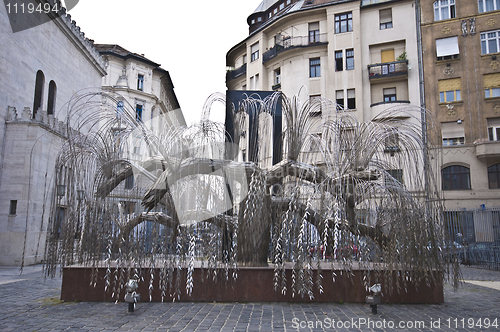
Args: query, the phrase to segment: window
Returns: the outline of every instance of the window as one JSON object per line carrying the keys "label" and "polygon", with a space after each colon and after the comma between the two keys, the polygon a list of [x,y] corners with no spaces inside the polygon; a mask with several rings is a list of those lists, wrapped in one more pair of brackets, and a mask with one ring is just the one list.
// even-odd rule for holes
{"label": "window", "polygon": [[460,78],[451,79],[443,80],[438,81],[439,97],[439,101],[440,103],[457,101],[461,101],[460,84]]}
{"label": "window", "polygon": [[262,17],[259,16],[257,19],[257,22],[261,22],[262,21]]}
{"label": "window", "polygon": [[140,122],[142,121],[142,115],[143,109],[143,105],[139,104],[136,104],[136,120]]}
{"label": "window", "polygon": [[355,89],[347,89],[347,105],[348,109],[352,109],[350,110],[356,109],[355,93]]}
{"label": "window", "polygon": [[396,88],[394,87],[392,88],[384,88],[383,90],[384,102],[395,102],[396,100]]}
{"label": "window", "polygon": [[489,167],[488,168],[488,179],[489,189],[500,189],[500,164],[496,164]]}
{"label": "window", "polygon": [[354,68],[354,50],[352,49],[347,49],[346,52],[346,70],[353,70]]}
{"label": "window", "polygon": [[309,116],[312,117],[321,117],[322,113],[322,106],[321,99],[321,95],[310,95],[309,99],[310,101],[310,109]]}
{"label": "window", "polygon": [[123,115],[124,111],[124,105],[123,101],[119,101],[117,104],[117,116],[119,117]]}
{"label": "window", "polygon": [[443,146],[447,146],[464,145],[465,143],[465,138],[463,137],[455,137],[451,138],[443,138]]}
{"label": "window", "polygon": [[490,118],[492,119],[487,119],[488,131],[488,139],[491,141],[500,141],[500,118]]}
{"label": "window", "polygon": [[134,185],[134,176],[133,174],[129,176],[125,179],[125,189],[133,189]]}
{"label": "window", "polygon": [[35,90],[34,98],[33,111],[33,119],[40,108],[42,104],[43,90],[45,82],[45,78],[43,72],[39,70],[36,75]]}
{"label": "window", "polygon": [[453,18],[455,18],[455,0],[438,0],[434,2],[434,18],[436,21],[448,19]]}
{"label": "window", "polygon": [[278,69],[274,70],[274,83],[275,85],[280,84],[281,84],[281,68],[276,68]]}
{"label": "window", "polygon": [[243,57],[243,65],[247,63],[247,56],[246,53]]}
{"label": "window", "polygon": [[497,10],[500,9],[500,0],[478,0],[478,5],[479,13]]}
{"label": "window", "polygon": [[459,58],[459,54],[458,37],[453,37],[439,39],[436,39],[436,46],[437,60],[444,60],[455,59]]}
{"label": "window", "polygon": [[391,156],[394,156],[394,153],[400,151],[399,144],[399,135],[396,131],[392,131],[387,134],[387,135],[384,142],[385,144],[384,152],[386,153],[390,153]]}
{"label": "window", "polygon": [[144,85],[144,75],[140,74],[138,74],[137,83],[137,90],[142,91],[143,91]]}
{"label": "window", "polygon": [[497,74],[489,74],[483,75],[483,79],[485,90],[485,98],[487,98],[500,97],[500,73],[495,73]]}
{"label": "window", "polygon": [[353,12],[347,12],[349,13],[336,14],[335,17],[335,33],[341,33],[351,31],[353,30],[352,13]]}
{"label": "window", "polygon": [[55,105],[57,88],[55,83],[52,79],[49,84],[48,102],[47,107],[47,114],[54,114],[55,109]]}
{"label": "window", "polygon": [[442,169],[442,190],[466,190],[471,189],[470,180],[470,171],[468,167],[458,165],[454,165]]}
{"label": "window", "polygon": [[279,10],[283,10],[284,8],[284,3],[281,3],[279,7]]}
{"label": "window", "polygon": [[392,170],[387,170],[387,174],[385,176],[385,185],[388,186],[400,186],[403,182],[403,178],[402,169],[390,169]]}
{"label": "window", "polygon": [[320,37],[319,22],[315,22],[313,23],[309,23],[309,44],[321,42],[320,41]]}
{"label": "window", "polygon": [[17,200],[11,200],[10,203],[9,211],[9,215],[16,215],[17,213]]}
{"label": "window", "polygon": [[132,214],[135,212],[136,204],[135,202],[127,201],[122,201],[123,210],[125,214]]}
{"label": "window", "polygon": [[341,50],[339,51],[335,51],[335,61],[336,71],[342,71],[343,69],[343,51]]}
{"label": "window", "polygon": [[379,11],[379,18],[380,26],[380,30],[388,29],[393,27],[392,20],[392,9],[390,8],[386,9],[384,9]]}
{"label": "window", "polygon": [[250,47],[251,52],[250,61],[253,62],[259,58],[259,43],[255,43],[257,44],[253,44],[251,48]]}
{"label": "window", "polygon": [[344,102],[344,91],[342,90],[337,90],[336,93],[336,101],[337,105],[341,106],[343,108],[345,103]]}
{"label": "window", "polygon": [[448,146],[461,145],[465,144],[465,135],[464,126],[455,122],[449,122],[441,123],[442,145],[444,146]]}
{"label": "window", "polygon": [[320,63],[320,58],[312,58],[314,59],[310,59],[310,77],[312,78],[321,76]]}
{"label": "window", "polygon": [[500,30],[496,30],[498,31],[493,31],[482,33],[480,34],[481,44],[481,50],[482,54],[486,54],[495,53],[499,52],[500,47],[499,49]]}
{"label": "window", "polygon": [[256,61],[259,57],[259,43],[257,43],[251,46],[251,62]]}

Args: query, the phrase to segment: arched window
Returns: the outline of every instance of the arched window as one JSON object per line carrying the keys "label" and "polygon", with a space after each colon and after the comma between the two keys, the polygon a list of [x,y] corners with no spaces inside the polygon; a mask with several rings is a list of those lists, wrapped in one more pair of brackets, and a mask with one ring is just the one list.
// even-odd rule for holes
{"label": "arched window", "polygon": [[43,72],[39,70],[36,75],[35,92],[34,97],[33,112],[33,116],[34,118],[39,108],[41,107],[42,103],[43,90],[45,81],[45,78]]}
{"label": "arched window", "polygon": [[53,116],[55,109],[56,95],[57,91],[57,87],[54,81],[52,79],[49,84],[48,102],[47,105],[47,114],[52,114]]}
{"label": "arched window", "polygon": [[496,164],[489,167],[488,168],[488,177],[489,189],[500,189],[500,164]]}
{"label": "arched window", "polygon": [[469,168],[463,166],[457,165],[453,165],[442,169],[442,190],[464,190],[471,189],[470,178],[470,172]]}

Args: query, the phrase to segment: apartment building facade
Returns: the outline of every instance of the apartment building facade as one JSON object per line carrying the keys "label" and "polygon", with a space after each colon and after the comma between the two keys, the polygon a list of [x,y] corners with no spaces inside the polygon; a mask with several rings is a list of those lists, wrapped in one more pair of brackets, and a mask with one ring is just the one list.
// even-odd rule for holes
{"label": "apartment building facade", "polygon": [[425,106],[434,112],[436,122],[430,125],[440,134],[442,147],[441,156],[441,187],[446,209],[450,210],[467,209],[482,209],[500,206],[500,60],[499,56],[500,28],[500,3],[489,0],[470,0],[458,2],[451,0],[421,0],[421,20],[424,77],[425,85]]}

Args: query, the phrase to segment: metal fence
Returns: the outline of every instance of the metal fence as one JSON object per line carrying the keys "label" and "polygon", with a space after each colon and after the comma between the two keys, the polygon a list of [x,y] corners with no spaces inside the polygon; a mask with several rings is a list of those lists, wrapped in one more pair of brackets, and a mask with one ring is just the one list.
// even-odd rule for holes
{"label": "metal fence", "polygon": [[470,210],[444,211],[444,217],[446,232],[449,240],[454,241],[463,263],[476,266],[482,266],[494,269],[500,269],[500,207],[494,208],[485,208],[474,210]]}

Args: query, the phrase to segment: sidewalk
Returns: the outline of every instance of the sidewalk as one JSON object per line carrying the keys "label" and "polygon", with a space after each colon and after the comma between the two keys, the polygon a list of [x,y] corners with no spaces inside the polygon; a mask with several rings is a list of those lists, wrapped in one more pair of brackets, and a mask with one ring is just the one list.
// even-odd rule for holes
{"label": "sidewalk", "polygon": [[16,331],[335,331],[334,327],[346,331],[437,331],[447,331],[500,330],[500,291],[497,287],[500,283],[500,271],[462,267],[463,278],[467,280],[457,292],[453,292],[451,285],[445,284],[445,303],[440,305],[379,305],[377,315],[372,315],[369,305],[332,303],[320,304],[249,303],[139,303],[134,313],[127,313],[127,303],[64,303],[59,300],[61,278],[44,280],[40,265],[36,267],[26,267],[23,274],[19,276],[19,268],[10,268],[0,267],[0,292],[3,304],[0,310],[0,332]]}

